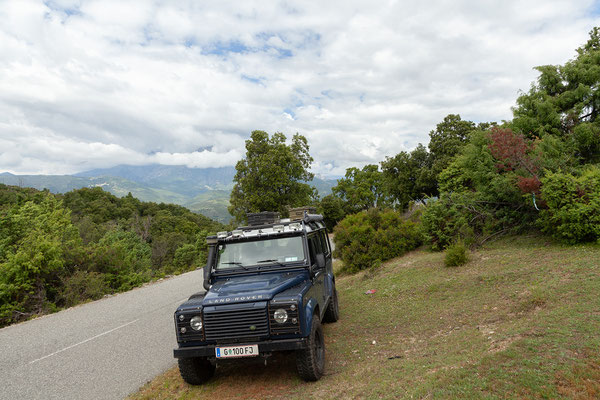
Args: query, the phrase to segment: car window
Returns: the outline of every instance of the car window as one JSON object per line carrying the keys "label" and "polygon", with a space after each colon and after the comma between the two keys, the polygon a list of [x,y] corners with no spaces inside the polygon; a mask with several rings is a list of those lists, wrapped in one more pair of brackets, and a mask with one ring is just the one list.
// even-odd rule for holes
{"label": "car window", "polygon": [[330,251],[329,243],[327,237],[326,232],[323,230],[322,229],[319,233],[320,235],[324,254],[329,255]]}
{"label": "car window", "polygon": [[286,263],[302,261],[306,258],[304,252],[302,237],[296,236],[297,237],[281,238],[267,240],[221,244],[218,247],[218,259],[216,269],[219,270],[237,268],[243,266],[266,265],[277,263]]}
{"label": "car window", "polygon": [[317,236],[313,234],[308,237],[308,244],[311,261],[312,265],[316,263],[316,255],[320,253],[321,253],[320,244],[318,240],[318,236]]}

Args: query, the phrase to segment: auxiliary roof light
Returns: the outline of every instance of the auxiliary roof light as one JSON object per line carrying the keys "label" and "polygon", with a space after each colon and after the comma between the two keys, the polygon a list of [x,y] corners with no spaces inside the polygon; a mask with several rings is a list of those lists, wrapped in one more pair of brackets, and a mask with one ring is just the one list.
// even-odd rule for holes
{"label": "auxiliary roof light", "polygon": [[273,231],[276,232],[283,232],[284,228],[284,226],[282,225],[274,225],[273,227]]}
{"label": "auxiliary roof light", "polygon": [[301,228],[301,227],[300,223],[296,223],[298,222],[289,224],[289,228],[295,230],[300,230]]}
{"label": "auxiliary roof light", "polygon": [[226,231],[222,231],[217,233],[217,237],[220,239],[226,238],[227,237],[227,233]]}
{"label": "auxiliary roof light", "polygon": [[233,230],[232,232],[232,236],[234,237],[238,237],[243,236],[243,231],[241,230]]}

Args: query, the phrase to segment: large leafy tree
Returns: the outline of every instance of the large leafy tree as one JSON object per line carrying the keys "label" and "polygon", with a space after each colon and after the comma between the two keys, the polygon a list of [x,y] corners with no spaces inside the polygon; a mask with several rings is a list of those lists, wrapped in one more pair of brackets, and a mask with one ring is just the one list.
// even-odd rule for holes
{"label": "large leafy tree", "polygon": [[313,180],[313,174],[309,172],[310,165],[313,160],[309,153],[309,146],[306,138],[298,134],[294,135],[290,144],[286,144],[286,136],[281,133],[275,133],[270,137],[268,133],[256,129],[246,143],[246,157],[236,164],[235,184],[231,194],[229,212],[240,222],[245,221],[247,212],[277,211],[286,216],[290,207],[297,207],[311,203],[315,195],[315,191],[307,182]]}
{"label": "large leafy tree", "polygon": [[393,157],[387,157],[381,164],[385,184],[387,192],[393,201],[396,207],[400,209],[405,209],[410,201],[414,201],[423,200],[425,197],[437,194],[437,183],[432,171],[432,159],[431,155],[423,145],[421,143],[410,153],[402,151]]}
{"label": "large leafy tree", "polygon": [[332,188],[333,194],[344,201],[344,210],[346,214],[354,213],[371,208],[383,206],[387,204],[387,194],[384,187],[383,176],[377,165],[369,164],[360,169],[353,167],[346,170],[345,177],[338,180],[338,185]]}
{"label": "large leafy tree", "polygon": [[471,121],[461,119],[460,115],[456,114],[450,114],[445,117],[443,121],[437,124],[436,129],[430,132],[430,141],[428,147],[431,155],[432,173],[435,177],[445,168],[449,165],[452,160],[462,149],[468,141],[470,134],[477,128],[476,124]]}
{"label": "large leafy tree", "polygon": [[472,121],[464,120],[457,114],[449,114],[429,133],[430,139],[428,149],[420,143],[411,153],[403,151],[392,157],[388,157],[381,164],[384,179],[387,192],[396,207],[400,209],[405,209],[411,201],[421,201],[427,197],[439,195],[438,184],[438,176],[452,161],[461,151],[468,142],[471,134],[475,131],[486,129],[492,124],[486,123],[476,124]]}
{"label": "large leafy tree", "polygon": [[543,138],[549,135],[553,135],[570,144],[575,148],[575,156],[583,163],[596,163],[600,161],[600,30],[597,26],[591,31],[589,41],[577,50],[577,57],[563,65],[547,65],[536,67],[540,74],[537,80],[527,93],[521,94],[517,100],[517,106],[513,109],[514,117],[512,124],[514,130],[530,138]]}

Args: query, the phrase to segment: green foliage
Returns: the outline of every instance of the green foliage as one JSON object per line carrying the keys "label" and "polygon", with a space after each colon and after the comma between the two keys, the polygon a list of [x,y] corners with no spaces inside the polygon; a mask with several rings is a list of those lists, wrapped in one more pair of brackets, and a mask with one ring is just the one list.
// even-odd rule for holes
{"label": "green foliage", "polygon": [[332,188],[333,194],[344,202],[344,213],[349,214],[375,207],[383,207],[386,203],[386,194],[384,190],[383,179],[382,173],[378,169],[377,165],[367,165],[360,169],[352,167],[347,169],[344,178],[338,180],[338,185]]}
{"label": "green foliage", "polygon": [[336,224],[344,218],[346,214],[344,210],[344,201],[338,197],[331,194],[322,198],[319,204],[319,212],[323,215],[325,224],[329,232],[333,231]]}
{"label": "green foliage", "polygon": [[422,242],[422,236],[417,224],[411,221],[404,220],[399,213],[391,210],[381,211],[377,209],[370,209],[348,216],[337,225],[334,232],[335,252],[335,257],[341,259],[348,270],[354,272],[371,267],[377,263],[399,256],[419,246]]}
{"label": "green foliage", "polygon": [[579,176],[560,172],[548,174],[542,181],[542,197],[548,208],[542,211],[540,219],[542,230],[561,240],[571,243],[590,241],[600,241],[600,167],[595,166],[586,170]]}
{"label": "green foliage", "polygon": [[288,215],[288,209],[309,204],[315,195],[313,188],[305,182],[313,180],[313,174],[308,171],[313,160],[309,153],[309,146],[305,136],[295,134],[290,145],[286,144],[286,135],[277,132],[270,137],[265,131],[253,131],[250,139],[246,141],[246,158],[239,161],[236,166],[235,184],[231,194],[229,212],[240,222],[245,221],[247,212],[278,211],[283,216]]}
{"label": "green foliage", "polygon": [[2,235],[0,267],[0,324],[4,325],[12,321],[46,312],[51,308],[56,297],[55,284],[65,269],[65,254],[72,248],[80,245],[81,241],[75,227],[71,224],[70,214],[54,196],[47,194],[39,204],[29,201],[20,206],[13,206],[0,221]]}
{"label": "green foliage", "polygon": [[425,198],[439,196],[439,180],[443,182],[439,175],[463,149],[469,142],[471,136],[474,132],[484,130],[495,124],[483,123],[477,125],[470,121],[462,120],[460,115],[450,114],[430,132],[429,150],[420,143],[412,152],[402,152],[381,162],[386,193],[396,208],[403,210],[407,208],[410,202],[424,202]]}
{"label": "green foliage", "polygon": [[179,206],[141,202],[130,195],[118,198],[97,188],[76,190],[61,196],[35,190],[0,185],[0,326],[92,299],[97,299],[105,294],[128,290],[152,279],[174,271],[181,272],[202,265],[206,259],[205,236],[223,229],[222,225]]}
{"label": "green foliage", "polygon": [[460,115],[456,114],[448,114],[443,121],[436,125],[436,129],[430,132],[430,141],[428,147],[431,155],[432,173],[435,178],[449,164],[456,154],[460,152],[462,148],[467,142],[472,131],[476,130],[475,123],[461,119]]}
{"label": "green foliage", "polygon": [[[497,234],[527,230],[534,223],[537,213],[532,203],[531,190],[539,190],[537,175],[532,175],[530,171],[538,172],[539,168],[536,163],[544,157],[543,149],[532,149],[508,130],[495,127],[490,131],[473,131],[467,144],[450,164],[439,176],[441,196],[438,201],[429,202],[422,217],[423,229],[426,237],[434,250],[441,250],[461,236],[469,244],[480,244]],[[553,143],[546,143],[545,149],[554,149]]]}
{"label": "green foliage", "polygon": [[198,262],[199,252],[197,247],[193,244],[185,244],[180,247],[176,249],[174,256],[173,263],[175,267],[179,270],[183,271],[188,269],[193,266],[199,267],[200,266]]}
{"label": "green foliage", "polygon": [[429,202],[421,218],[421,227],[426,242],[430,244],[433,250],[442,250],[454,241],[454,237],[460,236],[465,237],[468,241],[473,242],[475,234],[474,230],[469,224],[470,221],[468,211],[468,199],[458,194],[446,195],[439,200]]}
{"label": "green foliage", "polygon": [[72,275],[63,277],[62,285],[63,287],[59,295],[59,301],[67,307],[70,307],[89,300],[97,300],[107,293],[110,293],[110,289],[106,282],[104,274],[91,271],[76,270]]}
{"label": "green foliage", "polygon": [[444,263],[446,267],[454,267],[466,264],[468,261],[468,254],[466,246],[460,241],[447,247],[445,256]]}
{"label": "green foliage", "polygon": [[141,240],[134,232],[116,231],[110,231],[96,244],[92,247],[91,266],[91,270],[104,274],[108,286],[115,291],[125,291],[137,286],[151,279],[150,262],[151,250],[149,245]]}
{"label": "green foliage", "polygon": [[535,68],[541,73],[536,82],[527,93],[523,93],[517,100],[517,105],[514,109],[514,117],[512,124],[516,131],[530,137],[543,138],[547,135],[555,135],[572,143],[575,148],[575,155],[582,164],[599,162],[600,158],[600,122],[599,118],[600,112],[600,49],[599,28],[595,27],[590,33],[590,38],[586,44],[577,50],[578,56],[561,66],[546,65]]}
{"label": "green foliage", "polygon": [[411,201],[416,201],[423,200],[427,197],[437,195],[437,183],[436,178],[432,170],[432,163],[433,159],[431,155],[423,145],[419,144],[411,153],[401,152],[395,156],[386,158],[381,164],[385,185],[385,189],[392,201],[398,209],[405,210]]}

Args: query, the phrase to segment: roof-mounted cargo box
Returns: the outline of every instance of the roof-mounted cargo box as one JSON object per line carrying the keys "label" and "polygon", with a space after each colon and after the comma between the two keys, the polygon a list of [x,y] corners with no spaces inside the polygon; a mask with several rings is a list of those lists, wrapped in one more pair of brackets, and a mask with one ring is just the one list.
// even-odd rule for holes
{"label": "roof-mounted cargo box", "polygon": [[306,207],[302,207],[294,208],[290,209],[290,218],[292,221],[296,221],[303,220],[306,214],[316,214],[316,208],[311,206],[304,206]]}
{"label": "roof-mounted cargo box", "polygon": [[280,215],[278,212],[265,211],[257,213],[247,213],[248,226],[255,226],[273,224],[280,222]]}

